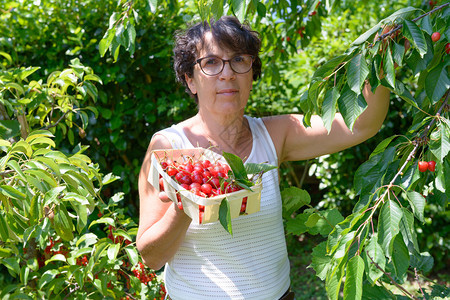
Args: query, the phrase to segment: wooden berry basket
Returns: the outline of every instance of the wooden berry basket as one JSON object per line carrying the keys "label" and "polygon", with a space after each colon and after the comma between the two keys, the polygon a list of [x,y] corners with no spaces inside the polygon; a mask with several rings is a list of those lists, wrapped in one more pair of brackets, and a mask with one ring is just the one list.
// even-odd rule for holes
{"label": "wooden berry basket", "polygon": [[[154,150],[151,155],[151,165],[148,180],[159,192],[160,190],[159,180],[162,176],[164,184],[164,190],[173,202],[181,201],[183,206],[184,211],[196,224],[200,224],[200,205],[204,207],[203,219],[201,221],[202,224],[219,221],[219,208],[222,200],[226,197],[229,202],[231,219],[234,219],[243,214],[247,215],[260,211],[260,205],[262,184],[258,183],[251,187],[251,191],[245,189],[234,192],[206,198],[197,195],[185,189],[164,171],[160,163],[163,160],[168,159],[179,162],[184,162],[189,159],[200,160],[209,160],[212,162],[217,162],[226,163],[226,160],[219,154],[207,149],[201,148],[193,148],[189,149],[174,149]],[[246,201],[245,213],[240,212],[243,201]]]}

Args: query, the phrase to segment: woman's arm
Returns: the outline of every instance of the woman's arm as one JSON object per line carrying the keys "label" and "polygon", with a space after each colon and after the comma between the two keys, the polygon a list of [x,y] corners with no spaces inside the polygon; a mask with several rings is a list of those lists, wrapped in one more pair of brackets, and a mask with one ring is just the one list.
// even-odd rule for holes
{"label": "woman's arm", "polygon": [[319,116],[313,116],[311,119],[311,127],[305,127],[303,124],[303,115],[297,114],[283,115],[265,118],[264,121],[273,140],[276,148],[280,163],[284,161],[295,161],[308,159],[340,151],[358,144],[366,140],[376,134],[381,127],[387,114],[389,103],[390,93],[388,89],[382,86],[377,87],[376,92],[372,94],[370,85],[367,82],[362,92],[367,102],[367,108],[359,117],[356,121],[353,128],[353,133],[349,130],[340,114],[336,114],[329,134]]}
{"label": "woman's arm", "polygon": [[155,270],[159,270],[175,254],[183,240],[186,232],[192,220],[182,211],[163,193],[159,194],[158,192],[147,180],[150,168],[151,151],[157,149],[170,149],[172,145],[163,137],[157,134],[152,140],[145,156],[139,176],[139,193],[140,201],[139,224],[137,236],[137,247],[146,265]]}

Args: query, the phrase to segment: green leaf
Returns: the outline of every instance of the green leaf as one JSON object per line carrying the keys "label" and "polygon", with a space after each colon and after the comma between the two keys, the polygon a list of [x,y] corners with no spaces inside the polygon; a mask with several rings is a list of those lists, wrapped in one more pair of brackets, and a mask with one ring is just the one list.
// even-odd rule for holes
{"label": "green leaf", "polygon": [[305,190],[300,189],[296,187],[290,187],[282,190],[281,194],[283,206],[283,218],[288,219],[295,212],[302,207],[309,204],[311,200],[309,193]]}
{"label": "green leaf", "polygon": [[228,233],[232,235],[232,228],[231,219],[230,206],[227,198],[224,198],[221,202],[219,209],[219,220],[223,227]]}
{"label": "green leaf", "polygon": [[431,140],[429,144],[430,149],[433,154],[441,163],[444,162],[444,159],[448,154],[450,150],[450,127],[444,122],[438,122],[436,130],[432,132],[431,136]]}
{"label": "green leaf", "polygon": [[409,266],[410,258],[407,246],[405,244],[403,238],[399,233],[395,238],[393,242],[392,259],[395,270],[398,278],[402,278],[405,274]]}
{"label": "green leaf", "polygon": [[422,30],[418,27],[416,23],[408,20],[404,20],[403,25],[403,34],[411,43],[414,47],[418,49],[419,53],[422,58],[427,52],[427,44],[424,36]]}
{"label": "green leaf", "polygon": [[262,172],[264,173],[271,170],[275,169],[278,167],[265,163],[245,163],[245,169],[247,174],[249,175],[258,174]]}
{"label": "green leaf", "polygon": [[351,90],[358,95],[360,95],[363,84],[369,73],[369,68],[366,61],[365,56],[361,53],[353,57],[348,65],[347,70],[347,74],[348,84]]}
{"label": "green leaf", "polygon": [[383,62],[383,69],[385,74],[385,78],[389,85],[393,88],[395,88],[395,78],[395,71],[394,64],[389,44],[388,43],[387,49],[384,54],[385,54]]}
{"label": "green leaf", "polygon": [[232,170],[234,175],[237,180],[246,180],[248,179],[246,169],[241,159],[237,156],[233,154],[225,152],[223,152],[222,155],[226,160],[231,169]]}
{"label": "green leaf", "polygon": [[401,209],[395,201],[391,200],[385,200],[379,216],[378,225],[379,242],[387,256],[391,253],[390,248],[391,242],[399,232],[399,226],[403,213]]}
{"label": "green leaf", "polygon": [[26,199],[26,195],[12,186],[6,185],[1,185],[0,188],[0,192],[4,195],[8,197],[9,197],[20,200],[24,200]]}
{"label": "green leaf", "polygon": [[347,57],[347,55],[339,55],[341,56],[334,57],[325,63],[317,69],[314,73],[312,78],[316,78],[322,80],[331,75],[336,69]]}
{"label": "green leaf", "polygon": [[427,96],[431,99],[433,104],[434,104],[440,100],[448,90],[450,87],[450,80],[448,74],[448,63],[440,63],[435,68],[430,71],[426,77],[425,82],[425,89]]}
{"label": "green leaf", "polygon": [[312,249],[312,255],[311,264],[307,267],[309,268],[313,268],[316,273],[316,276],[320,278],[323,282],[326,278],[326,276],[330,267],[330,265],[331,257],[327,256],[327,254],[326,247],[327,243],[328,242],[324,241]]}
{"label": "green leaf", "polygon": [[73,225],[71,217],[69,216],[67,211],[64,205],[60,204],[56,209],[54,213],[54,227],[59,236],[65,241],[69,241],[73,240],[74,236],[73,235]]}
{"label": "green leaf", "polygon": [[231,0],[231,7],[235,16],[242,22],[244,21],[246,13],[247,7],[246,0]]}
{"label": "green leaf", "polygon": [[305,223],[306,226],[309,227],[314,227],[320,219],[321,217],[316,213],[314,213],[310,215],[309,216],[306,222]]}
{"label": "green leaf", "polygon": [[133,266],[137,264],[139,261],[139,255],[136,249],[135,248],[127,247],[125,248],[124,248],[126,253],[129,259],[129,260]]}
{"label": "green leaf", "polygon": [[151,13],[155,14],[154,13],[156,12],[158,4],[158,0],[148,0],[148,4],[150,8]]}
{"label": "green leaf", "polygon": [[370,240],[368,244],[367,244],[363,253],[365,264],[365,270],[367,278],[371,283],[372,285],[384,274],[380,269],[376,267],[375,262],[381,269],[385,270],[386,259],[383,250],[379,244],[377,235],[374,235]]}
{"label": "green leaf", "polygon": [[305,224],[308,218],[311,213],[300,213],[302,214],[297,214],[294,219],[291,218],[287,219],[286,225],[286,229],[287,233],[293,234],[296,235],[300,235],[306,232],[308,232],[309,229]]}
{"label": "green leaf", "polygon": [[421,28],[430,35],[434,32],[429,15],[426,15],[425,17],[420,20]]}
{"label": "green leaf", "polygon": [[391,142],[398,137],[400,136],[398,135],[394,135],[385,139],[377,145],[378,146],[374,149],[369,158],[371,158],[376,155],[384,151]]}
{"label": "green leaf", "polygon": [[223,3],[224,5],[223,0],[213,0],[213,2],[211,8],[211,12],[214,19],[217,20],[223,15],[223,7],[224,9]]}
{"label": "green leaf", "polygon": [[113,219],[109,217],[103,217],[102,218],[92,221],[89,225],[89,227],[90,229],[92,225],[99,224],[105,224],[110,225],[114,227],[115,227],[115,224],[114,219]]}
{"label": "green leaf", "polygon": [[334,209],[321,210],[318,214],[319,218],[314,225],[310,226],[306,225],[310,227],[309,233],[314,235],[317,234],[321,234],[322,236],[326,236],[333,230],[336,225],[344,220],[343,216],[341,214],[338,209],[334,208]]}
{"label": "green leaf", "polygon": [[328,90],[325,95],[323,104],[322,105],[322,114],[321,116],[323,120],[325,128],[327,129],[328,133],[331,131],[332,124],[334,120],[336,112],[336,107],[337,101],[340,96],[339,91],[336,87],[332,87],[334,88]]}
{"label": "green leaf", "polygon": [[120,248],[120,244],[116,243],[111,243],[107,251],[107,256],[110,261],[115,261],[119,252]]}
{"label": "green leaf", "polygon": [[6,214],[4,210],[0,210],[0,240],[4,243],[6,243],[8,241],[9,237],[9,228],[6,219]]}
{"label": "green leaf", "polygon": [[127,27],[125,32],[126,42],[126,50],[131,54],[129,55],[133,55],[135,50],[135,46],[136,32],[135,28],[133,24],[129,22],[127,25]]}
{"label": "green leaf", "polygon": [[16,137],[20,135],[20,123],[16,120],[0,120],[0,137],[4,140],[8,140],[8,139]]}
{"label": "green leaf", "polygon": [[43,289],[44,286],[52,282],[57,275],[61,273],[60,272],[58,269],[50,269],[46,271],[41,275],[41,276],[38,283],[38,287],[39,289]]}
{"label": "green leaf", "polygon": [[367,104],[364,98],[361,94],[359,96],[355,93],[346,85],[343,90],[338,100],[338,104],[339,110],[344,119],[345,123],[350,130],[352,130],[355,122],[359,116],[363,113],[367,106]]}
{"label": "green leaf", "polygon": [[424,222],[424,217],[425,199],[421,194],[414,191],[408,191],[407,194],[407,199],[409,202],[415,215],[419,221]]}
{"label": "green leaf", "polygon": [[417,240],[416,227],[415,229],[414,222],[414,217],[412,213],[407,209],[403,207],[403,215],[401,220],[400,223],[399,229],[401,234],[404,239],[404,243],[408,248],[411,253],[418,252],[419,252],[419,246]]}
{"label": "green leaf", "polygon": [[362,258],[358,255],[353,257],[349,261],[347,265],[346,271],[346,278],[344,286],[344,299],[361,299],[362,295],[362,283],[364,272],[364,262]]}
{"label": "green leaf", "polygon": [[351,45],[359,45],[364,43],[368,39],[372,36],[380,29],[382,25],[381,22],[380,22],[367,31],[361,35],[354,41],[353,41]]}
{"label": "green leaf", "polygon": [[402,66],[403,64],[403,60],[405,52],[405,47],[395,42],[393,42],[393,49],[392,47],[393,53],[393,57],[394,61],[399,65],[397,66]]}

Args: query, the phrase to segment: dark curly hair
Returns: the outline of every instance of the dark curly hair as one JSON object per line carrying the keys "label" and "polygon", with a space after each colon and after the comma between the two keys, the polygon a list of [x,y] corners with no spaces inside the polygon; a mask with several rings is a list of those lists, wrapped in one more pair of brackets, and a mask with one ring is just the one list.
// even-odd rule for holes
{"label": "dark curly hair", "polygon": [[199,52],[205,45],[205,33],[209,31],[211,32],[214,40],[222,47],[237,53],[254,55],[255,59],[252,66],[253,74],[253,80],[257,80],[261,75],[261,61],[259,57],[259,53],[261,46],[261,42],[258,32],[252,30],[248,24],[243,24],[236,18],[232,16],[224,16],[216,21],[212,20],[198,23],[184,31],[178,31],[175,35],[174,58],[174,66],[177,81],[186,87],[186,91],[198,101],[197,95],[192,95],[185,79],[185,74],[190,77],[193,77],[194,63],[198,59]]}

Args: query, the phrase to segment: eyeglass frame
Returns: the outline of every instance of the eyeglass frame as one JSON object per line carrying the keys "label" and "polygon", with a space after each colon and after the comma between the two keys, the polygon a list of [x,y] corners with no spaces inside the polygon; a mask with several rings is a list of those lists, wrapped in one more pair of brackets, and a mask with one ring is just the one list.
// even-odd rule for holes
{"label": "eyeglass frame", "polygon": [[[232,71],[238,74],[245,74],[249,72],[252,68],[255,60],[255,56],[247,54],[240,54],[234,56],[230,59],[226,60],[214,55],[212,55],[200,58],[195,61],[193,65],[194,66],[197,64],[199,64],[201,70],[205,75],[210,76],[214,76],[218,75],[222,72],[224,68],[226,63],[228,62],[230,67]],[[203,69],[200,63],[203,60],[212,57],[217,58],[221,60],[222,60],[222,66],[221,70],[217,73],[212,75],[206,73]],[[240,72],[235,71],[232,66],[231,61],[235,58],[240,56],[247,56],[251,57],[251,61],[250,68],[245,72],[240,73]]]}

